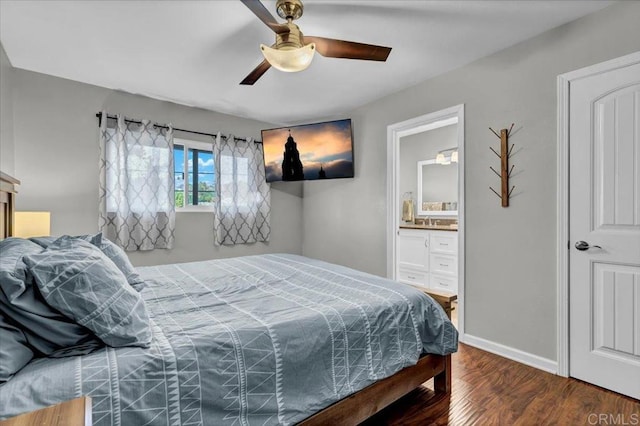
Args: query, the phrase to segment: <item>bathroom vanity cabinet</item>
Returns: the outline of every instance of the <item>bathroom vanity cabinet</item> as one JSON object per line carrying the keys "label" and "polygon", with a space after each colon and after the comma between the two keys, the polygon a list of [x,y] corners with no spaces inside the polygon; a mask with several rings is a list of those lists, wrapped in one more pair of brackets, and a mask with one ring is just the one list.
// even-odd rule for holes
{"label": "bathroom vanity cabinet", "polygon": [[457,294],[458,288],[458,235],[456,231],[447,231],[428,229],[408,229],[402,228],[398,230],[397,247],[396,277],[398,281],[431,289]]}

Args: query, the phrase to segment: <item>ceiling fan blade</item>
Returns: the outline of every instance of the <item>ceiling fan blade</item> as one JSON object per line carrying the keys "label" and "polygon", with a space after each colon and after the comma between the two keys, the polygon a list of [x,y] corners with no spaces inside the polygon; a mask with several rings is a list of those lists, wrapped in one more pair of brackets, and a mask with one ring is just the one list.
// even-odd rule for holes
{"label": "ceiling fan blade", "polygon": [[242,85],[253,85],[271,66],[267,60],[265,59],[239,84]]}
{"label": "ceiling fan blade", "polygon": [[305,45],[311,43],[315,43],[317,52],[325,57],[380,61],[386,61],[392,49],[393,48],[347,41],[305,35],[304,38]]}
{"label": "ceiling fan blade", "polygon": [[271,15],[264,5],[262,4],[260,0],[239,0],[248,8],[264,23],[277,34],[289,33],[289,28],[287,25],[278,23],[275,18]]}

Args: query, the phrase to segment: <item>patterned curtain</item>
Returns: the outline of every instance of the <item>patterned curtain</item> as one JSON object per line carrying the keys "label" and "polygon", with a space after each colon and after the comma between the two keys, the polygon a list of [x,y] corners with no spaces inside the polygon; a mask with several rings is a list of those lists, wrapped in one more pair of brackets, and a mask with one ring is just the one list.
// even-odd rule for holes
{"label": "patterned curtain", "polygon": [[112,120],[107,120],[104,111],[100,132],[100,187],[99,199],[100,205],[99,228],[107,238],[129,251],[163,248],[171,249],[174,241],[175,211],[173,167],[173,130],[156,127],[145,119],[142,124],[126,123],[123,116],[118,115],[114,128]]}
{"label": "patterned curtain", "polygon": [[269,240],[270,232],[270,186],[266,182],[262,144],[257,144],[249,137],[246,141],[236,140],[232,134],[224,138],[219,133],[215,140],[213,149],[215,165],[217,175],[216,184],[217,199],[214,218],[214,233],[216,245],[229,245]]}

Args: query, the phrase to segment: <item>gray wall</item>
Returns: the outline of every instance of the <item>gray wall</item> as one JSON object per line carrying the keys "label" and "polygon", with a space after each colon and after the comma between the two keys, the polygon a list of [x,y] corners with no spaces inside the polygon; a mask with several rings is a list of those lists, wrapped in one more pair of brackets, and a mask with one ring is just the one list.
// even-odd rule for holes
{"label": "gray wall", "polygon": [[[96,232],[98,212],[98,132],[96,112],[105,109],[111,113],[122,113],[130,117],[143,118],[162,123],[171,123],[176,127],[207,132],[219,131],[259,138],[261,129],[274,127],[270,124],[174,104],[14,68],[12,77],[13,93],[13,119],[15,142],[15,176],[22,181],[17,202],[17,210],[51,210],[52,235]],[[176,240],[174,249],[129,253],[134,265],[149,265],[272,252],[300,253],[302,245],[302,201],[300,191],[284,186],[280,191],[276,185],[272,185],[271,241],[267,244],[239,245],[231,247],[215,247],[213,243],[212,218],[210,213],[178,213],[176,221]],[[176,137],[193,138],[190,134],[176,132]]]}
{"label": "gray wall", "polygon": [[[640,50],[640,2],[622,2],[463,67],[355,110],[350,114],[354,123],[356,176],[353,180],[306,183],[304,189],[304,254],[358,268],[379,275],[386,275],[386,134],[388,125],[459,104],[465,104],[466,280],[465,326],[468,334],[522,350],[549,359],[556,359],[556,105],[556,76],[563,73]],[[487,187],[497,184],[496,177],[488,168],[498,160],[488,147],[497,145],[498,139],[487,129],[508,127],[513,121],[516,125],[511,139],[516,145],[512,163],[516,166],[513,178],[516,189],[509,208],[501,208],[499,200]]]}
{"label": "gray wall", "polygon": [[[399,179],[399,192],[401,196],[406,192],[412,192],[417,214],[418,210],[417,173],[417,161],[433,160],[439,151],[457,146],[457,125],[450,125],[400,138]],[[427,167],[443,172],[443,179],[436,179],[430,182],[428,193],[435,194],[446,194],[457,193],[457,168],[448,166],[436,165],[428,165]],[[428,199],[424,201],[457,201],[457,199],[442,195],[438,198]],[[402,207],[400,202],[398,208],[401,213]],[[449,173],[445,176],[445,166]],[[453,171],[453,179],[450,177]]]}
{"label": "gray wall", "polygon": [[13,97],[12,79],[13,75],[13,69],[1,43],[0,46],[0,171],[14,176],[14,153],[13,120],[13,111],[12,107]]}

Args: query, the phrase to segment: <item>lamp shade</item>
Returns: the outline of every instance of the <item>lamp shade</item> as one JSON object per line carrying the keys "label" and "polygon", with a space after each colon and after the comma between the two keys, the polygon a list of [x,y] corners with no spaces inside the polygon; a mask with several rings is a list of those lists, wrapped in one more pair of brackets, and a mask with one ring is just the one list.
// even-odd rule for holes
{"label": "lamp shade", "polygon": [[456,150],[451,153],[450,161],[456,163],[458,163],[458,151]]}
{"label": "lamp shade", "polygon": [[46,236],[50,236],[50,212],[39,211],[35,212],[20,211],[14,213],[14,229],[13,236],[24,238]]}
{"label": "lamp shade", "polygon": [[263,55],[270,65],[281,71],[288,72],[297,72],[306,69],[310,64],[313,58],[315,51],[315,43],[311,43],[307,45],[299,48],[283,48],[275,49],[262,44],[260,46]]}

